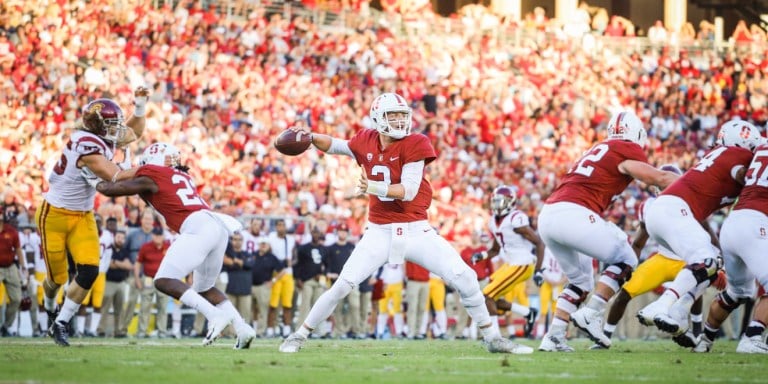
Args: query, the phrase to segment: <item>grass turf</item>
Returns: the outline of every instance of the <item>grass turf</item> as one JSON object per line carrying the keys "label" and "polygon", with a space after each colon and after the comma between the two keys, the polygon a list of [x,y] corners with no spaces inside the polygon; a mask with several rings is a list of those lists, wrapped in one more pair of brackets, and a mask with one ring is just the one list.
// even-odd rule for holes
{"label": "grass turf", "polygon": [[[651,342],[637,341],[615,342],[611,350],[589,351],[588,340],[575,340],[570,343],[578,352],[568,354],[536,352],[530,356],[487,354],[477,341],[354,341],[310,340],[299,354],[277,353],[278,340],[256,340],[250,350],[232,351],[233,340],[221,339],[212,347],[200,347],[200,339],[157,340],[72,339],[70,348],[56,347],[51,339],[0,339],[0,382],[91,383],[290,383],[479,383],[519,382],[548,383],[552,382],[613,383],[621,382],[670,383],[707,382],[764,383],[768,360],[765,356],[735,354],[736,343],[719,340],[710,354],[694,354],[665,340]],[[525,344],[537,347],[539,342],[525,340]]]}

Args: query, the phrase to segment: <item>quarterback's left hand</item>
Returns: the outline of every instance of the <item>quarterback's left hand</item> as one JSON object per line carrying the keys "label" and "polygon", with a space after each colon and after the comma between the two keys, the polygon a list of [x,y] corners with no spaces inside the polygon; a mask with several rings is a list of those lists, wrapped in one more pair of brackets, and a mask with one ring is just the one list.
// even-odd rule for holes
{"label": "quarterback's left hand", "polygon": [[544,268],[537,270],[536,270],[533,276],[533,280],[537,287],[541,287],[544,281],[543,272]]}
{"label": "quarterback's left hand", "polygon": [[362,172],[359,180],[358,181],[356,192],[357,190],[358,194],[362,194],[366,193],[368,186],[368,181],[365,175],[365,172]]}

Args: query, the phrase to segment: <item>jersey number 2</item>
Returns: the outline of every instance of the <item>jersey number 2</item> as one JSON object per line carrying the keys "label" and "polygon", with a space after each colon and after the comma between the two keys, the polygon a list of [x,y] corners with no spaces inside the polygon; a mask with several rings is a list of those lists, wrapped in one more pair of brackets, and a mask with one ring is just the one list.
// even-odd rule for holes
{"label": "jersey number 2", "polygon": [[201,198],[197,195],[195,190],[192,184],[189,179],[181,175],[176,174],[172,176],[171,181],[174,185],[181,184],[183,185],[178,188],[176,193],[179,197],[181,201],[184,206],[201,205],[205,205]]}
{"label": "jersey number 2", "polygon": [[594,170],[594,166],[590,165],[586,165],[587,162],[593,163],[597,162],[605,156],[609,150],[608,145],[604,144],[598,144],[582,157],[573,172],[582,175],[586,177],[590,177]]}

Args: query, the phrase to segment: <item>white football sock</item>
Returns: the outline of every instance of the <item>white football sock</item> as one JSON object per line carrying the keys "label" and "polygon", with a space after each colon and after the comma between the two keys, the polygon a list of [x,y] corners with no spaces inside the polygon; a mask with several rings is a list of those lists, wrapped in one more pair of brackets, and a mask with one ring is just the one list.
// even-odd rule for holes
{"label": "white football sock", "polygon": [[216,305],[216,307],[233,317],[233,325],[236,330],[241,328],[247,325],[242,317],[230,300],[225,300]]}
{"label": "white football sock", "polygon": [[97,332],[98,326],[100,322],[101,318],[101,313],[97,312],[94,311],[91,315],[90,325],[89,329],[91,333],[96,334]]}
{"label": "white football sock", "polygon": [[394,315],[394,323],[395,331],[396,335],[393,336],[398,337],[402,336],[404,323],[404,318],[402,313],[398,313]]}
{"label": "white football sock", "polygon": [[526,306],[522,306],[522,305],[516,303],[512,303],[510,311],[521,316],[528,316],[530,313],[530,308]]}
{"label": "white football sock", "polygon": [[58,315],[55,321],[64,324],[69,322],[78,310],[81,304],[75,302],[69,298],[66,297]]}
{"label": "white football sock", "polygon": [[437,311],[435,314],[435,321],[437,326],[439,330],[439,336],[447,332],[448,325],[448,321],[447,314],[445,310],[441,310],[443,311]]}
{"label": "white football sock", "polygon": [[183,293],[179,299],[183,303],[192,308],[198,311],[206,317],[206,319],[210,320],[217,315],[221,314],[221,310],[215,307],[198,293],[191,289],[189,289]]}

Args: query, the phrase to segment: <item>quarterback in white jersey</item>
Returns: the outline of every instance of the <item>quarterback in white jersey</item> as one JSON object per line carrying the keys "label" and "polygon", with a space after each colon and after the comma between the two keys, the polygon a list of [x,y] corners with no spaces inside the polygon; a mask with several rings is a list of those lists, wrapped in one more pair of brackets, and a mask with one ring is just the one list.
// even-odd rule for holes
{"label": "quarterback in white jersey", "polygon": [[496,323],[496,315],[499,309],[512,311],[526,318],[525,334],[529,335],[533,328],[537,311],[530,308],[516,303],[510,304],[499,300],[507,294],[514,290],[516,286],[523,283],[536,273],[535,283],[540,287],[543,282],[541,270],[545,247],[539,236],[530,226],[528,215],[519,210],[515,209],[517,199],[515,190],[508,186],[499,186],[494,191],[491,198],[491,209],[493,214],[489,223],[489,227],[494,236],[494,243],[490,250],[479,254],[474,260],[497,255],[504,261],[502,266],[491,275],[491,282],[482,290],[486,300],[486,305],[491,315],[492,322]]}

